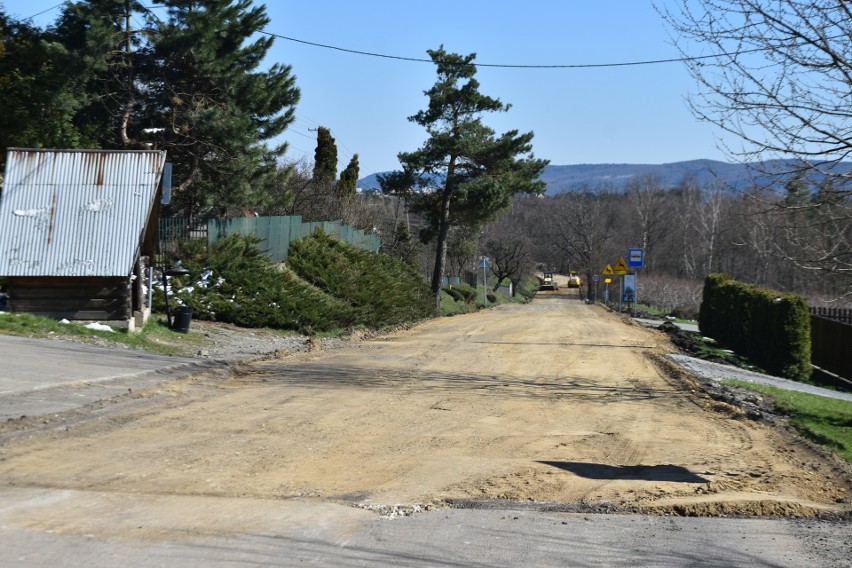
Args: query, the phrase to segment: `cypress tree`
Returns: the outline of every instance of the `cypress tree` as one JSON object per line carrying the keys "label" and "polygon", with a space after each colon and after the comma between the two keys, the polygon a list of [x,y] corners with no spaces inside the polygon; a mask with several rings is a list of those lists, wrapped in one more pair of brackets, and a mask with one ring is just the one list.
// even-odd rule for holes
{"label": "cypress tree", "polygon": [[317,130],[317,145],[315,151],[315,159],[313,175],[315,181],[319,182],[330,183],[336,179],[337,175],[337,149],[335,141],[328,128],[321,126]]}
{"label": "cypress tree", "polygon": [[341,197],[347,199],[351,198],[357,193],[357,183],[359,176],[359,165],[358,154],[354,154],[346,168],[341,172],[338,184],[338,191]]}

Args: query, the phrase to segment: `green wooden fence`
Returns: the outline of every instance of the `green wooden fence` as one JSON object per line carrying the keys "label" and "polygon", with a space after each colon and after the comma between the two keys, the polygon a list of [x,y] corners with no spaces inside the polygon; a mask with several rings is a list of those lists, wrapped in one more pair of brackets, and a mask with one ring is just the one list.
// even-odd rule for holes
{"label": "green wooden fence", "polygon": [[342,241],[363,249],[375,252],[381,247],[381,242],[375,234],[367,234],[363,231],[337,221],[303,222],[301,216],[281,216],[213,219],[206,221],[206,231],[197,229],[192,231],[187,229],[188,225],[186,219],[172,218],[159,219],[160,251],[173,250],[176,242],[189,238],[206,238],[209,247],[219,239],[232,234],[255,235],[261,239],[260,246],[274,262],[282,262],[288,258],[290,242],[313,234],[318,228]]}

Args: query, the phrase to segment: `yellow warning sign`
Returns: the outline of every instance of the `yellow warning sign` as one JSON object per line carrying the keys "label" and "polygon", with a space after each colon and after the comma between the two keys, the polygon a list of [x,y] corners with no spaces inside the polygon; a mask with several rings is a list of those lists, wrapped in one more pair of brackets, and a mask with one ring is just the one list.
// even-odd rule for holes
{"label": "yellow warning sign", "polygon": [[622,275],[626,274],[628,271],[627,265],[623,258],[620,257],[617,262],[614,269],[615,273]]}
{"label": "yellow warning sign", "polygon": [[614,272],[611,266],[612,265],[607,264],[605,269],[603,270],[603,274],[606,275],[610,275],[614,274]]}
{"label": "yellow warning sign", "polygon": [[612,278],[605,278],[604,282],[607,284],[611,283],[612,282]]}

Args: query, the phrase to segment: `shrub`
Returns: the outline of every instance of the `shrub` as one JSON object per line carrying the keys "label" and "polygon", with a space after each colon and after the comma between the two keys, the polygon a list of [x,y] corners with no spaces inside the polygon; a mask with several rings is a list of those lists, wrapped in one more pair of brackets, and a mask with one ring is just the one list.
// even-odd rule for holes
{"label": "shrub", "polygon": [[529,301],[533,299],[539,288],[539,278],[527,278],[519,283],[517,287],[515,288],[516,294],[521,295],[524,299],[524,301]]}
{"label": "shrub", "polygon": [[460,302],[464,302],[465,298],[463,294],[459,291],[452,288],[452,285],[447,287],[443,288],[443,292],[450,296],[454,301]]}
{"label": "shrub", "polygon": [[641,303],[649,305],[671,315],[687,319],[697,319],[702,296],[702,281],[681,279],[663,275],[640,275],[637,280],[638,292],[638,298]]}
{"label": "shrub", "polygon": [[782,293],[735,281],[726,275],[713,274],[708,276],[705,282],[703,299],[700,309],[699,328],[703,334],[708,335],[740,354],[747,357],[768,371],[795,380],[807,380],[811,377],[810,328],[810,316],[806,300],[799,296]]}
{"label": "shrub", "polygon": [[442,290],[440,314],[443,316],[450,316],[463,313],[467,313],[476,309],[462,299],[457,300],[445,291]]}
{"label": "shrub", "polygon": [[[474,303],[478,292],[468,284],[453,284],[444,289],[448,289],[448,293],[456,299],[460,299],[466,303]],[[450,289],[453,292],[449,292]]]}
{"label": "shrub", "polygon": [[337,240],[318,229],[315,234],[291,243],[288,263],[291,269],[312,285],[352,307],[356,323],[375,328],[423,319],[434,314],[434,298],[429,287],[411,265],[386,255],[362,250]]}
{"label": "shrub", "polygon": [[303,331],[322,331],[351,326],[355,316],[349,305],[311,286],[288,269],[274,266],[258,246],[259,240],[256,236],[232,235],[218,241],[208,250],[203,242],[190,242],[184,245],[180,252],[184,267],[190,269],[190,277],[171,278],[170,296],[174,298],[172,305],[183,304],[191,308],[195,318],[226,322],[246,327],[265,327]]}

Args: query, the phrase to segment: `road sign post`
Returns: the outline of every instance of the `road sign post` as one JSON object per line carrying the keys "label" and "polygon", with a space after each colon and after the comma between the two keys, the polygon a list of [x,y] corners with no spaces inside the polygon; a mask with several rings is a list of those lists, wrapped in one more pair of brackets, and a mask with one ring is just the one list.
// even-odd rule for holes
{"label": "road sign post", "polygon": [[483,282],[483,305],[486,306],[488,305],[487,292],[487,276],[486,269],[490,268],[491,264],[489,260],[486,256],[480,256],[478,267],[482,268]]}
{"label": "road sign post", "polygon": [[598,274],[594,274],[593,276],[593,280],[595,285],[594,292],[594,302],[596,305],[597,301],[597,296],[599,280],[600,278]]}
{"label": "road sign post", "polygon": [[624,301],[628,304],[628,309],[631,309],[631,304],[635,304],[636,278],[635,274],[628,274],[623,276],[623,290],[622,292]]}
{"label": "road sign post", "polygon": [[[628,251],[628,266],[635,268],[641,268],[644,264],[644,248],[630,248]],[[632,301],[634,306],[636,304],[638,295],[638,284],[636,280],[636,275],[634,270],[632,286],[633,288]]]}
{"label": "road sign post", "polygon": [[602,273],[605,279],[605,285],[606,283],[605,289],[604,302],[608,306],[609,300],[608,286],[611,281],[611,276],[615,273],[611,265],[608,263]]}
{"label": "road sign post", "polygon": [[643,267],[644,261],[644,249],[640,248],[632,248],[628,250],[628,266],[638,268]]}

